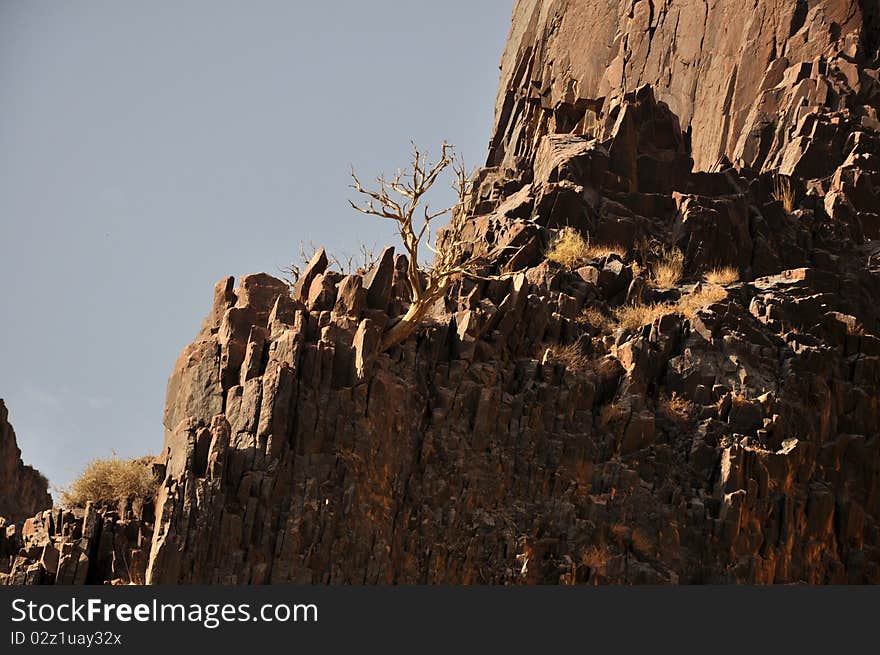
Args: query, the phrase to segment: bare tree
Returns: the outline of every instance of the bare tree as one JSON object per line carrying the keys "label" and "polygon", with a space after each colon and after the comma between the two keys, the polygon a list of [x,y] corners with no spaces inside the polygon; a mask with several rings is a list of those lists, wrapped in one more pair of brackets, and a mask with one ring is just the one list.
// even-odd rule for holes
{"label": "bare tree", "polygon": [[[445,294],[453,278],[458,275],[480,278],[475,272],[478,258],[461,252],[462,232],[464,224],[463,210],[468,192],[468,182],[463,165],[454,161],[454,147],[443,141],[439,160],[433,163],[413,143],[413,153],[409,168],[404,171],[399,170],[393,179],[388,180],[382,176],[377,177],[378,189],[370,190],[363,187],[356,173],[352,169],[353,189],[365,197],[363,204],[348,201],[354,209],[362,213],[394,221],[408,257],[407,282],[411,303],[405,314],[389,327],[383,336],[381,350],[386,350],[401,342],[414,332],[433,304]],[[453,186],[458,195],[458,204],[435,212],[430,211],[424,197],[446,168],[452,165],[455,175]],[[445,215],[451,215],[452,219],[442,239],[431,244],[431,226],[433,221]],[[435,255],[431,265],[420,264],[422,244]]]}

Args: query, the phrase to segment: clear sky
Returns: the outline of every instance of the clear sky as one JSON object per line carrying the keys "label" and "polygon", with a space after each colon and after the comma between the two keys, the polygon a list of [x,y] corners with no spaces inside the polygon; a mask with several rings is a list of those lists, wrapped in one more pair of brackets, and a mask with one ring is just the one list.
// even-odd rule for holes
{"label": "clear sky", "polygon": [[349,165],[366,178],[406,163],[410,139],[435,149],[444,137],[456,144],[470,165],[483,163],[489,138],[500,62],[514,0],[342,0],[332,1],[102,0],[0,0],[0,274],[3,284],[0,324],[0,397],[6,400],[25,462],[35,465],[56,485],[67,484],[94,456],[155,454],[161,446],[165,383],[178,353],[194,337],[211,304],[213,284],[223,276],[262,271],[273,273],[297,256],[300,242],[320,244],[338,252],[356,252],[361,243],[379,248],[394,241],[388,225],[352,212],[346,204]]}

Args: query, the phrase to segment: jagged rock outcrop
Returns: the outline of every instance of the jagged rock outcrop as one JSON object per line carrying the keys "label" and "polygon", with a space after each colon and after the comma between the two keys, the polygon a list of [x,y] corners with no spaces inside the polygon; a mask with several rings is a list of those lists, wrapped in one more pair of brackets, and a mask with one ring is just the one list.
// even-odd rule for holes
{"label": "jagged rock outcrop", "polygon": [[0,517],[5,518],[8,523],[15,523],[35,513],[51,506],[52,501],[48,491],[48,482],[38,471],[22,462],[21,454],[12,425],[8,422],[8,410],[3,400],[0,398]]}
{"label": "jagged rock outcrop", "polygon": [[41,512],[28,519],[21,525],[4,526],[0,519],[0,561],[9,562],[5,571],[0,571],[0,584],[64,584],[143,584],[152,536],[152,499],[137,499],[113,506],[88,503],[85,508],[62,509],[55,508]]}
{"label": "jagged rock outcrop", "polygon": [[64,509],[53,506],[46,478],[32,467],[23,465],[4,401],[0,400],[0,584],[99,584],[112,581],[143,583],[152,536],[153,508],[152,499],[136,499],[115,507],[88,504],[85,508]]}
{"label": "jagged rock outcrop", "polygon": [[[479,174],[467,234],[492,271],[520,270],[510,281],[461,282],[417,337],[383,355],[377,352],[378,334],[404,307],[396,279],[402,269],[388,253],[366,278],[333,273],[319,252],[292,294],[268,276],[246,276],[235,292],[229,279],[218,284],[214,310],[190,352],[211,353],[212,358],[181,358],[169,386],[189,390],[169,396],[166,478],[158,500],[157,525],[148,576],[152,582],[493,583],[542,582],[880,582],[880,440],[878,434],[880,375],[880,244],[855,238],[857,226],[833,220],[810,195],[789,216],[772,196],[772,176],[728,167],[718,173],[690,173],[684,139],[670,110],[646,87],[626,96],[604,118],[608,137],[546,135],[539,143],[531,169],[499,186],[497,169]],[[672,309],[642,329],[605,332],[582,316],[585,309],[609,310],[630,301],[637,280],[642,304],[694,295],[694,285],[663,291],[647,283],[650,255],[604,255],[571,272],[544,259],[551,232],[569,224],[606,242],[678,244],[686,255],[686,279],[697,280],[710,268],[722,263],[737,269],[743,281],[728,284],[723,297],[686,316]],[[553,355],[560,343],[578,346],[582,364]],[[876,152],[877,134],[866,131],[863,143]],[[669,398],[685,401],[686,411],[670,411]]]}
{"label": "jagged rock outcrop", "polygon": [[[325,252],[318,252],[292,289],[264,273],[220,281],[202,331],[178,359],[169,382],[161,473],[146,579],[154,583],[880,583],[880,287],[877,11],[867,2],[640,1],[621,3],[518,1],[503,66],[496,125],[487,167],[478,172],[465,210],[462,250],[482,257],[484,274],[512,273],[507,278],[458,281],[414,337],[382,353],[381,332],[406,310],[405,258],[387,249],[371,271],[348,275],[331,270]],[[573,267],[550,261],[547,247],[566,226],[590,237],[591,246]],[[673,247],[683,252],[682,279],[663,286],[652,279],[659,260]],[[718,266],[730,269],[724,279],[710,274]]]}

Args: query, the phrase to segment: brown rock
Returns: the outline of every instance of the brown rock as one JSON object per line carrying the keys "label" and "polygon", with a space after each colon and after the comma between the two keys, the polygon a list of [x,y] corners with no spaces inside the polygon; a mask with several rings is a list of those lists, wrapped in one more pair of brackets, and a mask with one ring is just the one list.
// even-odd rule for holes
{"label": "brown rock", "polygon": [[691,133],[695,163],[699,169],[708,169],[723,155],[734,161],[737,142],[758,125],[749,115],[764,89],[781,82],[779,60],[809,63],[831,51],[845,51],[852,36],[870,60],[876,46],[870,39],[878,19],[855,0],[821,0],[802,13],[803,5],[787,0],[760,0],[747,6],[737,0],[721,0],[710,5],[672,0],[601,2],[597,0],[520,0],[515,4],[513,22],[502,62],[501,80],[496,107],[496,121],[488,159],[491,166],[513,165],[513,158],[528,150],[538,133],[589,133],[596,120],[595,99],[611,102],[647,83],[654,87],[659,97],[681,120],[683,129]]}
{"label": "brown rock", "polygon": [[326,270],[329,262],[324,248],[321,248],[316,251],[294,286],[293,297],[300,302],[306,302],[312,283],[317,276],[323,274]]}
{"label": "brown rock", "polygon": [[337,286],[337,298],[334,311],[340,314],[351,316],[357,316],[367,307],[367,294],[362,285],[362,278],[357,275],[348,275],[341,280]]}
{"label": "brown rock", "polygon": [[8,411],[4,402],[0,398],[0,516],[11,522],[16,522],[21,520],[51,506],[52,501],[48,493],[48,482],[39,472],[23,463],[13,427],[8,421]]}
{"label": "brown rock", "polygon": [[386,247],[382,252],[377,262],[373,267],[364,277],[363,286],[366,290],[366,296],[367,306],[372,309],[385,310],[390,300],[393,280],[394,264],[394,247]]}

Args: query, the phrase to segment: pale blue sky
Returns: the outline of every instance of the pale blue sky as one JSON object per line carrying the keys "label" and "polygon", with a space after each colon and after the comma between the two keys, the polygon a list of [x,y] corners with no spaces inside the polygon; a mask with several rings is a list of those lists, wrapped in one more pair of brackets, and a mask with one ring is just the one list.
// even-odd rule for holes
{"label": "pale blue sky", "polygon": [[297,254],[301,240],[353,253],[362,242],[379,247],[393,240],[389,228],[347,208],[349,164],[366,178],[405,163],[410,139],[429,147],[449,138],[472,164],[483,163],[489,138],[500,60],[514,0],[242,1],[0,0],[0,274],[4,283],[0,324],[0,397],[6,399],[24,457],[58,485],[67,484],[89,459],[116,452],[124,457],[156,452],[161,446],[165,384],[177,354],[194,336],[211,303],[213,283],[221,277],[259,271],[274,273]]}

